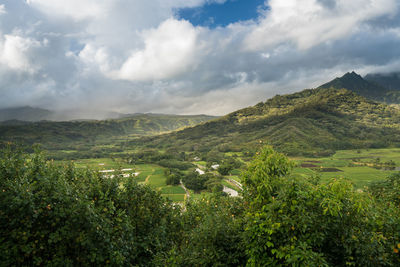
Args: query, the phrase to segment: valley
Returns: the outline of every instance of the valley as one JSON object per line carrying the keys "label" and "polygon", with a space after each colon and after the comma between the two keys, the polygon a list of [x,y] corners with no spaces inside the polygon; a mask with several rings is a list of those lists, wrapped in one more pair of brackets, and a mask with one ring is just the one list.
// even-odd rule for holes
{"label": "valley", "polygon": [[[138,183],[148,185],[173,201],[184,202],[187,195],[181,184],[187,179],[189,195],[194,198],[200,198],[202,194],[210,195],[213,191],[232,190],[240,192],[241,173],[261,147],[269,145],[289,156],[295,164],[291,175],[303,177],[314,176],[326,182],[334,178],[344,178],[350,180],[356,188],[361,189],[375,181],[381,181],[398,170],[400,161],[400,110],[394,106],[372,101],[366,97],[377,99],[376,95],[388,92],[383,87],[352,72],[314,89],[307,89],[297,93],[286,95],[279,95],[253,106],[236,111],[219,118],[205,115],[186,116],[154,114],[137,114],[119,119],[58,122],[43,121],[39,122],[5,121],[0,126],[0,140],[4,144],[9,142],[24,146],[27,151],[33,151],[31,146],[37,144],[46,151],[47,158],[60,163],[74,162],[77,168],[91,168],[98,171],[132,169],[122,173],[126,176],[132,175]],[[398,87],[390,87],[393,92]],[[105,176],[114,175],[105,172]],[[381,76],[374,76],[376,81]],[[20,112],[27,112],[27,107]]]}
{"label": "valley", "polygon": [[[221,117],[202,115],[186,115],[140,114],[117,119],[68,121],[61,122],[45,121],[32,122],[13,120],[0,123],[0,200],[0,217],[6,223],[20,226],[2,233],[11,241],[3,246],[26,247],[18,242],[27,242],[33,258],[41,262],[34,254],[40,253],[44,244],[57,243],[56,250],[66,247],[62,259],[78,254],[76,262],[81,262],[81,248],[86,248],[89,241],[94,250],[102,249],[102,253],[94,253],[96,262],[107,262],[112,256],[102,259],[99,255],[126,253],[114,262],[140,262],[143,267],[151,260],[153,266],[170,266],[170,260],[179,262],[178,266],[196,266],[198,261],[194,253],[209,253],[214,257],[205,264],[210,266],[216,262],[215,258],[224,255],[219,261],[224,263],[232,256],[232,266],[244,266],[250,249],[266,251],[274,261],[273,266],[282,259],[274,254],[294,255],[296,263],[304,251],[311,254],[305,261],[315,260],[315,267],[321,262],[330,262],[326,266],[344,266],[336,263],[348,246],[351,251],[362,247],[365,252],[362,256],[348,256],[348,262],[372,262],[365,257],[376,252],[371,243],[382,251],[382,258],[376,257],[377,267],[381,262],[398,263],[396,249],[400,247],[398,232],[398,180],[400,176],[400,111],[394,103],[387,104],[381,94],[370,93],[381,88],[354,73],[349,73],[320,87],[285,95],[278,95],[252,106],[238,110]],[[306,244],[311,244],[299,252],[291,249],[300,248]],[[55,235],[48,225],[57,230]],[[140,255],[134,254],[143,247]]]}
{"label": "valley", "polygon": [[[346,179],[353,183],[356,188],[361,190],[373,183],[385,180],[387,177],[400,171],[400,148],[387,148],[385,149],[372,149],[340,150],[328,157],[289,157],[295,164],[291,174],[293,176],[308,177],[312,176],[317,177],[323,182],[328,182],[333,179]],[[82,159],[74,161],[75,166],[79,168],[90,168],[100,172],[104,170],[120,170],[124,177],[130,173],[139,184],[147,184],[160,193],[164,197],[168,198],[173,201],[182,203],[187,199],[185,190],[179,185],[167,185],[167,176],[166,172],[167,168],[156,164],[128,163],[119,158],[94,158],[90,159]],[[237,192],[241,192],[241,173],[246,167],[248,158],[241,158],[241,153],[236,153],[238,159],[246,163],[241,169],[232,169],[228,175],[221,176],[221,184],[226,187]],[[207,168],[208,162],[204,161],[192,161],[193,166],[182,173],[187,174],[195,171],[200,164],[201,170],[215,172],[217,171]],[[197,192],[189,190],[190,197],[197,199],[212,194],[209,191]],[[60,164],[67,163],[70,161],[59,161]],[[229,157],[231,153],[225,153],[224,156]],[[107,172],[105,176],[111,175]],[[128,172],[123,170],[128,168]]]}

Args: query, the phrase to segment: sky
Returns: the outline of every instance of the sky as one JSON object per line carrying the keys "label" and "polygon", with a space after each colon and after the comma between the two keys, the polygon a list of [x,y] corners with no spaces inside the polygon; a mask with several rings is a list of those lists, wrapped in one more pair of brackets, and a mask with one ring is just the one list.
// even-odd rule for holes
{"label": "sky", "polygon": [[223,115],[235,110],[261,102],[277,94],[284,94],[315,87],[349,71],[355,71],[362,75],[369,73],[400,71],[400,1],[392,0],[202,0],[0,0],[0,109],[26,105],[57,110],[104,110],[126,113],[143,112],[181,114],[200,114]]}

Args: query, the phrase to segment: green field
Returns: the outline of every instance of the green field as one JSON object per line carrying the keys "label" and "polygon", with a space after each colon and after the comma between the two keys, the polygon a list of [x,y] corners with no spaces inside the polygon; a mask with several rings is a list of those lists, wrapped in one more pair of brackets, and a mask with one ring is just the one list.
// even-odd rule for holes
{"label": "green field", "polygon": [[[391,148],[387,149],[371,149],[349,150],[343,150],[337,151],[332,157],[318,158],[292,158],[298,164],[293,173],[301,176],[320,175],[322,181],[327,181],[333,178],[345,178],[351,180],[357,188],[361,188],[374,181],[384,180],[385,178],[394,173],[398,172],[400,164],[400,148]],[[385,170],[385,168],[374,168],[372,165],[378,158],[380,163],[381,162],[393,161],[396,165],[395,170]],[[336,168],[337,171],[326,172],[322,171],[325,168]],[[307,165],[314,165],[313,167],[307,167]],[[302,168],[301,164],[307,164]]]}
{"label": "green field", "polygon": [[162,196],[169,199],[174,202],[181,202],[185,201],[185,194],[162,194]]}
{"label": "green field", "polygon": [[135,166],[133,165],[125,162],[119,159],[103,158],[92,158],[90,159],[81,159],[73,161],[76,167],[81,168],[91,168],[97,170],[105,170],[123,168],[132,168]]}
{"label": "green field", "polygon": [[[371,167],[371,162],[376,162],[377,158],[382,162],[393,161],[398,169],[400,165],[400,148],[391,148],[389,149],[372,149],[350,150],[342,150],[329,157],[315,158],[298,157],[292,159],[296,164],[292,174],[307,177],[315,175],[319,175],[324,183],[334,178],[343,178],[351,180],[357,188],[362,188],[372,182],[382,180],[391,174],[397,172],[397,170],[384,170]],[[134,170],[125,172],[137,172],[140,174],[136,178],[137,182],[147,184],[159,192],[164,196],[176,202],[181,202],[185,200],[185,192],[180,186],[172,186],[166,185],[166,178],[164,174],[164,168],[155,164],[129,164],[117,158],[112,159],[108,158],[93,158],[91,159],[82,159],[74,161],[76,166],[82,168],[90,167],[96,170],[106,170],[130,168]],[[228,178],[241,182],[240,174],[242,170],[234,169]],[[202,194],[195,194],[191,191],[191,199],[201,198]],[[224,180],[222,184],[236,190],[236,187]],[[205,167],[208,162],[202,161],[196,163]],[[326,168],[330,168],[328,172]],[[301,167],[302,164],[306,166]]]}
{"label": "green field", "polygon": [[164,194],[185,194],[185,190],[182,187],[178,186],[166,186],[161,189],[161,193]]}
{"label": "green field", "polygon": [[153,172],[150,176],[147,183],[148,184],[152,187],[156,189],[160,189],[163,187],[167,186],[166,183],[166,178],[163,171],[163,168],[159,167],[156,167]]}
{"label": "green field", "polygon": [[164,174],[164,168],[159,166],[155,164],[131,164],[125,163],[119,159],[99,158],[94,158],[90,159],[83,159],[74,161],[75,165],[80,168],[91,168],[95,170],[109,170],[129,168],[134,169],[127,172],[136,172],[140,173],[136,177],[136,181],[140,183],[146,183],[154,189],[160,191],[162,196],[168,198],[172,201],[177,202],[183,202],[185,199],[185,193],[184,189],[179,186],[172,186],[166,185],[166,178]]}
{"label": "green field", "polygon": [[136,166],[137,168],[137,172],[139,172],[139,176],[138,174],[137,179],[138,182],[142,182],[144,183],[148,177],[152,175],[155,170],[155,165],[145,164],[141,164]]}

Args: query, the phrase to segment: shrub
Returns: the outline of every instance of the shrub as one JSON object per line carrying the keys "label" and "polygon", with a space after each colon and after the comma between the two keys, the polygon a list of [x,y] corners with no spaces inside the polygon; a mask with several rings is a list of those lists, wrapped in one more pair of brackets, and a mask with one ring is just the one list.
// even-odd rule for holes
{"label": "shrub", "polygon": [[284,155],[275,152],[270,148],[264,148],[250,165],[243,178],[245,191],[244,196],[248,207],[246,233],[248,264],[252,266],[268,265],[273,266],[285,266],[289,265],[298,266],[342,266],[346,265],[367,266],[399,265],[399,261],[397,244],[400,246],[399,226],[399,210],[393,205],[380,206],[369,193],[357,192],[349,181],[341,180],[333,180],[325,184],[321,184],[314,180],[301,178],[291,178],[289,175],[292,164]]}
{"label": "shrub", "polygon": [[157,193],[146,186],[138,185],[132,177],[123,181],[117,177],[113,179],[103,178],[98,172],[77,169],[72,165],[58,166],[52,162],[46,162],[42,153],[37,152],[30,157],[10,148],[1,152],[0,163],[0,252],[0,262],[5,266],[57,265],[69,266],[84,265],[149,265],[157,253],[168,250],[176,238],[179,214],[179,209],[167,202]]}

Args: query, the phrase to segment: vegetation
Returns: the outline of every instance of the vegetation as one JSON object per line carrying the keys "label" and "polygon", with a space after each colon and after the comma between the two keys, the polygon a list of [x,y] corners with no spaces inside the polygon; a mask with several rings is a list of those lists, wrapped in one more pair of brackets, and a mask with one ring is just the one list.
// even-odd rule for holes
{"label": "vegetation", "polygon": [[83,265],[124,265],[129,262],[144,266],[153,259],[155,254],[168,250],[175,237],[180,212],[178,207],[166,201],[157,193],[146,186],[139,185],[131,178],[123,179],[116,177],[112,179],[103,178],[98,172],[76,169],[72,165],[58,166],[51,162],[46,162],[42,154],[38,153],[28,156],[16,151],[8,149],[1,153],[0,168],[0,243],[1,251],[0,260],[5,266],[56,265],[70,266]]}
{"label": "vegetation", "polygon": [[399,171],[400,167],[394,167],[400,165],[400,148],[388,148],[386,149],[367,149],[343,150],[337,151],[333,156],[317,158],[298,157],[292,158],[296,162],[296,166],[293,170],[293,175],[296,175],[304,177],[314,176],[318,175],[323,182],[327,182],[333,178],[345,178],[351,181],[357,189],[361,189],[373,182],[383,181],[387,177]]}
{"label": "vegetation", "polygon": [[[63,166],[48,160],[39,152],[29,155],[9,147],[0,152],[0,259],[3,265],[42,265],[46,266],[101,265],[168,266],[303,266],[396,266],[400,264],[400,216],[398,186],[399,175],[389,177],[386,181],[372,185],[369,191],[361,192],[354,189],[350,182],[340,179],[323,183],[314,177],[293,177],[290,173],[295,164],[282,154],[275,152],[269,147],[263,148],[249,165],[242,178],[244,189],[243,198],[231,198],[218,193],[187,202],[184,210],[163,198],[149,187],[137,184],[134,178],[124,178],[118,175],[111,179],[89,169],[76,168],[71,164]],[[185,193],[181,187],[170,187],[161,193]]]}
{"label": "vegetation", "polygon": [[[372,98],[373,85],[352,72],[319,88],[274,98],[205,123],[211,117],[203,116],[143,115],[116,120],[71,122],[7,123],[0,125],[1,150],[0,159],[0,263],[7,266],[56,265],[76,266],[102,265],[123,266],[375,266],[400,266],[400,174],[400,111],[395,107],[372,101],[354,93],[357,89]],[[237,190],[241,197],[230,197],[222,191],[226,187]],[[157,134],[199,122],[197,126],[161,135]],[[46,156],[30,144],[41,143],[50,153]],[[24,150],[16,148],[10,141],[27,145]],[[292,161],[284,155],[291,154]]]}
{"label": "vegetation", "polygon": [[246,187],[245,200],[249,203],[247,216],[246,237],[248,263],[253,266],[283,266],[292,265],[299,266],[303,265],[314,266],[343,266],[347,265],[362,266],[372,266],[395,265],[399,263],[397,245],[399,245],[399,206],[387,199],[381,207],[370,194],[357,192],[350,183],[344,180],[333,180],[326,184],[320,183],[315,179],[297,179],[288,177],[292,164],[281,154],[275,153],[269,148],[265,148],[250,165],[243,178],[243,182]]}
{"label": "vegetation", "polygon": [[108,157],[114,153],[121,153],[125,151],[124,147],[125,141],[137,138],[144,135],[156,135],[165,132],[171,131],[198,124],[214,118],[213,116],[199,115],[189,116],[169,115],[147,114],[140,114],[132,117],[117,119],[98,121],[75,121],[59,122],[45,121],[30,123],[9,123],[0,125],[0,140],[3,142],[13,142],[30,147],[32,144],[39,144],[45,149],[49,151],[49,156],[53,159],[71,159],[102,157]]}
{"label": "vegetation", "polygon": [[135,141],[131,141],[128,146],[137,146],[149,144],[160,149],[172,148],[182,151],[193,151],[209,155],[210,153],[241,152],[254,153],[260,145],[266,143],[272,145],[277,150],[293,156],[297,155],[310,156],[325,156],[333,154],[335,150],[361,148],[375,148],[400,146],[400,111],[392,107],[368,100],[345,89],[325,88],[319,88],[289,95],[275,97],[257,105],[234,112],[219,119],[208,122],[201,125],[157,137],[148,137]]}

